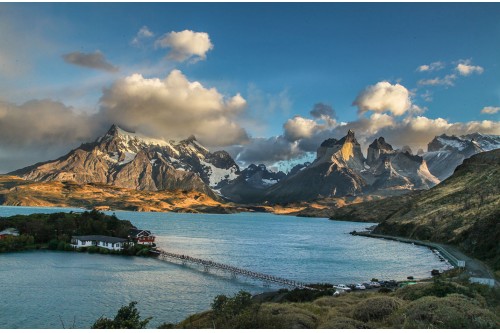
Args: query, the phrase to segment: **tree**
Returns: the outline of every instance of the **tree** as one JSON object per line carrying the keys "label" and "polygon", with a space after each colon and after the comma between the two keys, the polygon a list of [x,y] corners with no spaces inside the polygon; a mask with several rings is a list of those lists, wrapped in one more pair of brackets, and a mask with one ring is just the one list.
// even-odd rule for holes
{"label": "tree", "polygon": [[134,307],[138,302],[130,302],[128,306],[124,306],[119,309],[114,319],[109,319],[105,317],[100,318],[93,324],[91,328],[96,329],[144,329],[152,318],[153,317],[149,317],[143,320],[141,320],[139,311]]}

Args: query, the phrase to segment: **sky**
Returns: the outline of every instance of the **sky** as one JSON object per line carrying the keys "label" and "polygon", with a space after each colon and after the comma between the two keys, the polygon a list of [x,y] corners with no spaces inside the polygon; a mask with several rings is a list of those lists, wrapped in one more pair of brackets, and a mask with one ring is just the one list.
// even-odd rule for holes
{"label": "sky", "polygon": [[457,135],[475,132],[500,135],[500,3],[273,3],[11,3],[0,5],[0,174],[37,162],[56,158],[85,142],[93,141],[114,123],[126,129],[158,138],[179,140],[194,134],[200,142],[211,149],[226,149],[242,167],[254,162],[277,166],[283,161],[311,158],[322,141],[331,137],[340,139],[352,128],[364,150],[376,137],[383,136],[395,147],[425,148],[433,137],[444,133]]}

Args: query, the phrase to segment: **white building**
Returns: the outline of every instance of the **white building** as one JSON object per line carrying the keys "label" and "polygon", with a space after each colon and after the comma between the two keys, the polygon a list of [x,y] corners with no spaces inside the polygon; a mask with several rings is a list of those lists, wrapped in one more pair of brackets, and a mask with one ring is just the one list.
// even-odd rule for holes
{"label": "white building", "polygon": [[79,248],[95,246],[102,248],[105,248],[109,250],[123,250],[124,246],[129,240],[121,238],[107,236],[97,235],[90,235],[88,236],[73,236],[71,240],[71,245],[75,248]]}

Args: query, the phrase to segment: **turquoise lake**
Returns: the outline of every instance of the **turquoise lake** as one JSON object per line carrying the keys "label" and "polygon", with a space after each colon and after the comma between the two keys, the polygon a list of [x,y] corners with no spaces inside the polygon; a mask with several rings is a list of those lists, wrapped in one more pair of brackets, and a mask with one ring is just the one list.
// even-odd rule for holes
{"label": "turquoise lake", "polygon": [[[233,278],[228,274],[215,271],[207,273],[195,266],[168,263],[156,259],[81,253],[45,251],[0,254],[0,329],[13,328],[60,328],[64,327],[88,328],[101,316],[113,317],[118,309],[135,300],[142,317],[153,316],[148,327],[153,328],[164,322],[178,322],[190,314],[209,309],[213,298],[219,294],[232,295],[242,289],[254,294],[280,288],[275,285],[264,287],[261,282],[242,277]],[[147,213],[116,211],[117,217],[130,220],[136,227],[150,230],[157,235],[157,246],[168,251],[223,263],[259,272],[305,282],[348,283],[366,282],[372,278],[387,279],[404,279],[411,275],[418,278],[429,277],[431,269],[446,269],[447,265],[427,248],[403,243],[348,235],[353,230],[361,231],[374,224],[336,221],[316,218],[305,218],[258,213],[246,213],[227,215],[158,213]],[[0,216],[43,212],[74,211],[79,209],[0,206]]]}

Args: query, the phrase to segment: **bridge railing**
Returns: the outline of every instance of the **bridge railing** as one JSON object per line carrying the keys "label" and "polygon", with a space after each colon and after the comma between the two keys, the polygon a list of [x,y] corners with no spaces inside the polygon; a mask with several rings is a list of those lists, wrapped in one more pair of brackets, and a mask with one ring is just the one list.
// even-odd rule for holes
{"label": "bridge railing", "polygon": [[304,283],[267,274],[259,273],[229,265],[216,262],[209,260],[202,259],[193,257],[186,255],[168,252],[160,249],[157,249],[152,252],[158,255],[162,259],[173,258],[178,260],[185,261],[205,266],[205,269],[210,268],[214,268],[230,272],[230,273],[240,275],[246,276],[252,278],[287,286],[306,289],[314,289],[310,287],[307,287]]}

